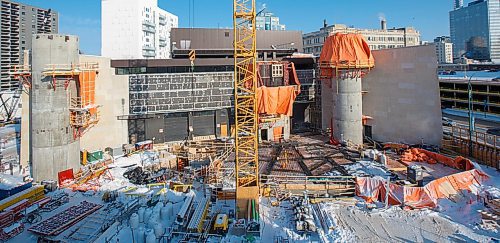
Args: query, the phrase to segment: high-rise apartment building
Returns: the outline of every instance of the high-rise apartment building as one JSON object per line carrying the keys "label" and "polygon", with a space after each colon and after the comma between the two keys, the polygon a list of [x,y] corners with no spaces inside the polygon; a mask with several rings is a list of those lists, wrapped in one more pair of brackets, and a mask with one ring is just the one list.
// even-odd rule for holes
{"label": "high-rise apartment building", "polygon": [[272,13],[263,11],[256,18],[256,29],[259,30],[279,30],[283,31],[286,30],[286,26],[284,24],[280,24],[280,18],[276,16]]}
{"label": "high-rise apartment building", "polygon": [[8,92],[13,91],[19,88],[19,80],[12,77],[9,73],[14,65],[19,65],[23,60],[23,50],[31,50],[32,35],[46,33],[58,33],[58,14],[50,9],[44,9],[20,3],[13,2],[9,0],[0,0],[1,4],[0,13],[1,17],[0,40],[1,45],[0,60],[0,92]]}
{"label": "high-rise apartment building", "polygon": [[467,4],[469,5],[450,11],[450,32],[452,41],[454,45],[454,58],[459,58],[463,57],[483,61],[487,61],[500,62],[500,0],[478,0]]}
{"label": "high-rise apartment building", "polygon": [[172,28],[178,27],[178,17],[158,7],[158,0],[102,0],[102,56],[108,57],[114,59],[165,59],[170,58],[171,54],[170,33]]}
{"label": "high-rise apartment building", "polygon": [[412,27],[398,28],[387,29],[387,21],[381,20],[381,29],[360,29],[340,24],[336,24],[328,26],[325,21],[324,26],[318,31],[304,34],[303,36],[304,52],[308,54],[320,55],[323,47],[323,45],[328,36],[338,33],[357,33],[361,34],[366,38],[371,50],[376,50],[401,47],[414,46],[420,45],[420,33]]}
{"label": "high-rise apartment building", "polygon": [[436,50],[437,60],[438,58],[438,63],[442,64],[445,63],[453,63],[453,45],[451,41],[451,38],[446,36],[442,36],[434,39],[434,43]]}

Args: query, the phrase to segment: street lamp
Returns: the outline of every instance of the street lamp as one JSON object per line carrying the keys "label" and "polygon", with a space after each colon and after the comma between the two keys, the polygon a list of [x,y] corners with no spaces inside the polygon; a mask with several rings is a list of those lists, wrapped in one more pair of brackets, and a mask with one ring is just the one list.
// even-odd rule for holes
{"label": "street lamp", "polygon": [[[475,73],[469,77],[468,80],[468,108],[469,128],[469,155],[471,158],[473,154],[472,151],[473,146],[472,143],[472,134],[474,130],[474,120],[473,113],[472,86],[471,82],[472,78],[478,73]],[[466,79],[467,78],[467,74],[465,74]]]}

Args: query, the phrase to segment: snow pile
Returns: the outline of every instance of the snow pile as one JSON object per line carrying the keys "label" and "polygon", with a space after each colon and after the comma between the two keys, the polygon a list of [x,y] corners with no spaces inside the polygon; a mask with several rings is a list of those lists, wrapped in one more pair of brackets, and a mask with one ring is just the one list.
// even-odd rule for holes
{"label": "snow pile", "polygon": [[386,167],[384,165],[371,161],[362,160],[357,162],[356,163],[344,166],[344,167],[351,175],[359,177],[370,177],[379,176],[385,178],[391,176],[391,173],[387,171]]}
{"label": "snow pile", "polygon": [[166,201],[169,202],[173,202],[171,203],[176,204],[182,202],[183,202],[186,196],[192,195],[195,194],[191,191],[187,194],[181,192],[171,191],[173,190],[168,190],[166,194]]}
{"label": "snow pile", "polygon": [[330,212],[326,215],[325,221],[329,229],[327,232],[320,231],[320,235],[321,239],[325,242],[333,242],[337,243],[350,242],[357,242],[354,233],[349,230],[345,228],[339,227],[339,223],[333,209],[341,207],[340,205],[334,204],[330,204],[325,206],[321,209],[326,212]]}
{"label": "snow pile", "polygon": [[3,190],[8,190],[16,187],[25,184],[25,183],[22,176],[16,175],[15,176],[6,174],[0,174],[0,189]]}

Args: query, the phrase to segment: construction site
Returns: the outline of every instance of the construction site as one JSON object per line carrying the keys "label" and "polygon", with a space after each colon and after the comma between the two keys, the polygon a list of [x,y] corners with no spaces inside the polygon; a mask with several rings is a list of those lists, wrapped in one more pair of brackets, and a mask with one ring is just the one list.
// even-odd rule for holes
{"label": "construction site", "polygon": [[320,56],[303,54],[302,33],[294,31],[256,30],[256,19],[259,14],[254,0],[233,0],[233,29],[173,29],[170,38],[172,42],[171,59],[115,59],[81,54],[79,36],[58,34],[33,34],[32,51],[24,50],[22,64],[10,67],[9,75],[17,82],[15,91],[10,85],[8,100],[1,100],[0,149],[0,242],[135,242],[139,243],[198,242],[498,242],[500,226],[500,136],[475,132],[443,122],[435,49],[428,45],[371,51],[363,34],[337,33],[326,37]]}

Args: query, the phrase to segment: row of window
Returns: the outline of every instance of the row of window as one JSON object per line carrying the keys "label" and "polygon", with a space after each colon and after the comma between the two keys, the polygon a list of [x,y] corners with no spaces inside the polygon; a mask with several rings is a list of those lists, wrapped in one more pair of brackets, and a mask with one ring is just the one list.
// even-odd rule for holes
{"label": "row of window", "polygon": [[[369,45],[370,49],[373,50],[389,49],[394,48],[401,48],[405,46],[403,45]],[[322,51],[322,47],[320,46],[316,46],[318,47],[309,47],[305,48],[305,53],[319,53]]]}

